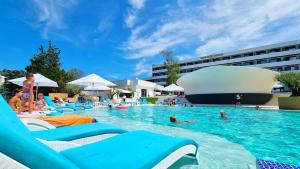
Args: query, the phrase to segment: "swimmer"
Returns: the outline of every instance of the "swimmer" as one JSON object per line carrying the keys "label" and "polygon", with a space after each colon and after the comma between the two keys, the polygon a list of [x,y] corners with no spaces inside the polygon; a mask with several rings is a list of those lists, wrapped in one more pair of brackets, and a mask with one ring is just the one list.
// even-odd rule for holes
{"label": "swimmer", "polygon": [[223,120],[227,120],[226,114],[224,110],[221,110],[220,113],[220,118],[225,119]]}
{"label": "swimmer", "polygon": [[177,119],[175,115],[171,116],[170,117],[170,122],[180,124],[186,124],[194,122],[197,122],[197,120],[189,120],[181,121],[177,121]]}
{"label": "swimmer", "polygon": [[112,105],[110,103],[108,106],[111,111],[112,109]]}
{"label": "swimmer", "polygon": [[260,108],[258,105],[254,108],[257,110],[261,109]]}

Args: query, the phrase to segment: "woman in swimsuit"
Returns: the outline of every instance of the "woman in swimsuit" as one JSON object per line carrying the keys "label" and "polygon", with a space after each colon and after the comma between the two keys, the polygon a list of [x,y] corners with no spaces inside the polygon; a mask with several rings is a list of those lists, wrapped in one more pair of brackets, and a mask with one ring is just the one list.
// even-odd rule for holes
{"label": "woman in swimsuit", "polygon": [[23,82],[22,93],[23,91],[22,98],[23,106],[26,107],[28,107],[28,111],[30,114],[33,110],[34,105],[33,107],[34,102],[33,104],[34,98],[33,92],[34,82],[34,75],[32,73],[28,73],[26,76],[26,80]]}

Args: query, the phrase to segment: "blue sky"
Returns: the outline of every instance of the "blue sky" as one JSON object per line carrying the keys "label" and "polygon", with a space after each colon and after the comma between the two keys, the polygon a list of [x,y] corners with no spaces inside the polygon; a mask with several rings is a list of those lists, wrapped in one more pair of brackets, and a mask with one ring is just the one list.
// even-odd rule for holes
{"label": "blue sky", "polygon": [[177,59],[182,59],[257,46],[261,45],[300,39],[300,5],[299,0],[207,0],[203,1],[199,0],[94,0],[0,0],[0,69],[23,69],[28,63],[33,54],[38,53],[37,49],[40,44],[46,45],[49,40],[62,50],[61,59],[65,70],[75,67],[83,70],[85,74],[96,73],[108,79],[122,79],[136,77],[151,77],[151,64],[160,63],[163,59],[159,52],[165,49],[173,50]]}

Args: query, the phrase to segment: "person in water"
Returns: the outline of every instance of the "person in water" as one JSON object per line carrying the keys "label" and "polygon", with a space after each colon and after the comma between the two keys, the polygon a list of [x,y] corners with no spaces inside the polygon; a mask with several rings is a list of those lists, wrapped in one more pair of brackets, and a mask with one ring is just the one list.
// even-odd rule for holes
{"label": "person in water", "polygon": [[34,96],[33,92],[34,82],[34,75],[32,73],[28,73],[27,75],[26,73],[26,79],[23,83],[22,92],[22,106],[27,107],[28,107],[28,111],[30,114],[33,110],[34,104]]}
{"label": "person in water", "polygon": [[15,89],[14,92],[14,96],[9,100],[9,104],[10,106],[15,112],[20,113],[22,110],[22,102],[21,100],[23,92],[19,89]]}
{"label": "person in water", "polygon": [[37,97],[36,106],[36,110],[43,110],[46,105],[47,107],[47,105],[43,97],[44,97],[43,93],[39,93]]}
{"label": "person in water", "polygon": [[186,124],[194,122],[196,122],[196,120],[189,120],[181,121],[177,121],[177,119],[175,115],[171,116],[170,117],[170,122],[180,124]]}
{"label": "person in water", "polygon": [[227,120],[227,118],[226,114],[224,110],[221,110],[220,113],[220,118],[224,120]]}

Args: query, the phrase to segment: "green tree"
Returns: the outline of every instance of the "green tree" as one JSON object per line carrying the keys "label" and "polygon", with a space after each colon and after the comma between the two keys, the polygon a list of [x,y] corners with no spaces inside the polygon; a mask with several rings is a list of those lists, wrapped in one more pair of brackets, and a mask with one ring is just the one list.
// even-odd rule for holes
{"label": "green tree", "polygon": [[173,52],[171,51],[166,50],[159,52],[164,56],[165,60],[164,64],[167,70],[166,75],[167,73],[167,77],[166,81],[167,85],[173,84],[174,82],[175,84],[179,77],[179,75],[180,69],[179,64],[175,61],[173,57]]}
{"label": "green tree", "polygon": [[276,75],[275,79],[278,81],[282,82],[284,84],[291,90],[292,94],[291,96],[300,96],[300,73],[291,72],[287,72],[285,73],[281,73],[277,75]]}
{"label": "green tree", "polygon": [[6,79],[5,83],[1,87],[2,92],[5,93],[10,93],[15,89],[21,87],[7,81],[8,80],[21,77],[25,76],[25,71],[21,70],[12,70],[4,69],[0,71],[0,74],[6,78]]}
{"label": "green tree", "polygon": [[83,71],[76,68],[72,68],[68,70],[67,73],[67,80],[66,78],[67,82],[75,80],[80,78],[83,77],[83,73],[84,75]]}
{"label": "green tree", "polygon": [[[81,78],[83,75],[83,71],[80,70],[76,68],[72,68],[67,71],[67,75],[66,82],[68,82]],[[70,95],[68,96],[73,96],[80,93],[83,89],[82,87],[75,85],[70,84],[66,84],[65,88],[65,92],[66,92]]]}
{"label": "green tree", "polygon": [[51,79],[57,82],[59,86],[59,88],[53,88],[52,91],[64,91],[66,82],[67,78],[68,80],[68,75],[61,67],[60,57],[59,56],[61,52],[58,48],[49,41],[47,50],[44,49],[43,45],[41,45],[39,49],[39,53],[34,55],[30,60],[30,64],[25,68],[26,71],[32,73],[39,73],[50,79]]}

